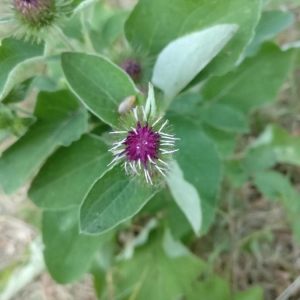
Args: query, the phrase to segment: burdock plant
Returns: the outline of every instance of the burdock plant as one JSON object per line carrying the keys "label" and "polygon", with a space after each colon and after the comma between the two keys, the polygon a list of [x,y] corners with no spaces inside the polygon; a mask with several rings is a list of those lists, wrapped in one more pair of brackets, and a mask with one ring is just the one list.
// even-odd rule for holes
{"label": "burdock plant", "polygon": [[149,91],[149,95],[147,100],[146,107],[142,106],[138,106],[134,108],[127,114],[121,118],[121,124],[119,128],[111,132],[112,135],[116,135],[117,139],[110,150],[115,157],[109,165],[116,163],[122,162],[127,175],[140,176],[145,179],[147,183],[152,185],[160,183],[164,177],[166,177],[170,167],[172,156],[178,149],[175,149],[175,141],[179,139],[170,133],[170,127],[167,120],[156,116],[154,95],[152,86],[150,84]]}

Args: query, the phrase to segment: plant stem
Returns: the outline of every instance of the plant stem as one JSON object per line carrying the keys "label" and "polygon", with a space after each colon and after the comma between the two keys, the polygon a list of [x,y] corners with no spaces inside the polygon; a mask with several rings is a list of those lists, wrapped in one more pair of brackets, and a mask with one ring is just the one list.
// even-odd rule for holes
{"label": "plant stem", "polygon": [[58,35],[66,46],[70,51],[76,51],[76,50],[72,44],[71,44],[69,40],[65,35],[63,32],[60,27],[56,26],[54,27]]}
{"label": "plant stem", "polygon": [[84,14],[84,11],[82,11],[81,14],[81,18],[82,30],[83,36],[85,43],[86,46],[88,51],[92,53],[96,53],[96,52],[93,45],[91,40],[90,37],[87,26],[86,25]]}

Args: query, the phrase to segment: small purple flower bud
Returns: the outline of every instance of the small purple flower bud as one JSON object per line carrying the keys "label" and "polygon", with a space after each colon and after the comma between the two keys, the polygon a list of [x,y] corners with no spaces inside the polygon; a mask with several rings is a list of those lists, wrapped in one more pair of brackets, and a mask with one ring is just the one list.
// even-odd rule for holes
{"label": "small purple flower bud", "polygon": [[121,67],[132,79],[132,80],[136,82],[137,81],[141,78],[142,73],[142,69],[141,65],[137,60],[133,59],[126,59],[121,63]]}
{"label": "small purple flower bud", "polygon": [[153,182],[157,182],[156,178],[161,177],[165,177],[169,169],[172,156],[172,154],[179,150],[175,149],[174,150],[176,138],[171,134],[166,132],[168,121],[164,121],[161,117],[155,120],[149,119],[146,115],[144,108],[140,109],[137,107],[132,110],[130,114],[126,115],[122,123],[124,128],[110,133],[121,137],[115,142],[110,150],[115,156],[115,157],[109,165],[123,161],[125,172],[133,175],[135,174],[139,176],[141,175],[145,178],[147,183],[153,185]]}

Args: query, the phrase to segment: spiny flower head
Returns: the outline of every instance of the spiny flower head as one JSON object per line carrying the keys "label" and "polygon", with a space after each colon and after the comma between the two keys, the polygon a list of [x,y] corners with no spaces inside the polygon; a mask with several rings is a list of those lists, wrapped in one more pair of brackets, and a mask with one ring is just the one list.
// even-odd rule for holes
{"label": "spiny flower head", "polygon": [[130,76],[132,80],[136,82],[137,81],[141,78],[142,74],[142,68],[141,64],[138,60],[129,58],[122,61],[121,66],[122,69]]}
{"label": "spiny flower head", "polygon": [[5,0],[4,9],[6,13],[4,15],[7,22],[11,24],[11,30],[16,37],[21,37],[25,36],[26,40],[32,37],[35,39],[40,40],[43,35],[53,27],[61,17],[61,16],[70,12],[70,1],[62,0]]}
{"label": "spiny flower head", "polygon": [[170,166],[172,155],[178,149],[174,149],[176,140],[178,139],[168,132],[168,122],[161,117],[157,119],[148,116],[144,108],[145,107],[135,107],[130,113],[125,116],[122,123],[122,128],[119,130],[111,132],[111,134],[116,135],[118,139],[110,150],[115,157],[109,165],[120,162],[123,163],[126,174],[140,176],[145,178],[146,182],[151,185],[159,183],[161,178],[166,176]]}
{"label": "spiny flower head", "polygon": [[149,56],[149,54],[143,50],[138,47],[132,47],[134,48],[122,50],[122,52],[117,51],[112,53],[112,59],[120,68],[124,70],[137,85],[140,88],[145,88],[151,78],[154,62],[155,61],[153,57]]}

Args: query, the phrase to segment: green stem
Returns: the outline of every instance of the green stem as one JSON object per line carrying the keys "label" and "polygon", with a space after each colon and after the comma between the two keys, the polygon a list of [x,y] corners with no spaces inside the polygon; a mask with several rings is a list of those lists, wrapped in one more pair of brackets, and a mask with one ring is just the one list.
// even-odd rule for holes
{"label": "green stem", "polygon": [[93,45],[91,40],[90,37],[86,24],[84,16],[84,11],[82,11],[81,14],[81,18],[82,30],[83,36],[85,43],[86,46],[88,51],[92,53],[96,53],[96,52]]}
{"label": "green stem", "polygon": [[63,32],[60,27],[56,26],[54,27],[58,35],[66,46],[70,51],[76,51],[76,50],[72,44],[71,44],[69,40],[65,35]]}

